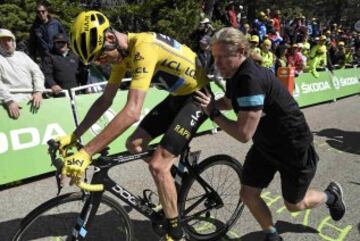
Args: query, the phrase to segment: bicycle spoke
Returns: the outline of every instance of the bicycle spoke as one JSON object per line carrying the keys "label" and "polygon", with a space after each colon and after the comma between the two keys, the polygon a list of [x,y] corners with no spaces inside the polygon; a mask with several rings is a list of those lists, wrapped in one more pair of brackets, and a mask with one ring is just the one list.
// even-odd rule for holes
{"label": "bicycle spoke", "polygon": [[[185,223],[185,229],[192,239],[199,240],[217,240],[236,220],[241,213],[242,209],[242,205],[239,194],[241,182],[240,181],[241,166],[234,160],[227,156],[217,156],[212,157],[200,164],[199,173],[202,178],[217,194],[206,193],[203,187],[197,180],[193,179],[187,183],[186,192],[182,194],[179,200],[181,204],[180,206],[181,214]],[[222,205],[218,204],[220,200]],[[219,159],[225,157],[225,159]]]}
{"label": "bicycle spoke", "polygon": [[[79,217],[79,214],[84,204],[81,195],[77,195],[71,196],[59,201],[54,200],[50,205],[37,211],[28,224],[19,230],[15,240],[18,241],[59,241],[72,240],[72,233]],[[117,241],[123,240],[130,241],[132,231],[128,219],[123,215],[127,215],[122,209],[112,203],[109,198],[105,198],[106,200],[102,200],[100,204],[97,212],[88,230],[82,229],[80,233],[86,234],[86,241],[113,240],[115,236]]]}

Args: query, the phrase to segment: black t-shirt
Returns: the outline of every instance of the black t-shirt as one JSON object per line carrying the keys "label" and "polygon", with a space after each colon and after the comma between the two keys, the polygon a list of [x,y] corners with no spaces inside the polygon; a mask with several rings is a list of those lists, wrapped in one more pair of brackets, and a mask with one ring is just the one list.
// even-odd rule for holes
{"label": "black t-shirt", "polygon": [[263,67],[256,65],[252,59],[247,58],[241,65],[235,75],[226,82],[226,97],[230,99],[234,110],[237,115],[239,111],[252,111],[261,109],[263,113],[256,131],[253,137],[253,143],[270,151],[277,151],[280,149],[289,148],[292,150],[300,148],[306,148],[312,142],[313,138],[304,116],[297,103],[279,79],[269,70]]}

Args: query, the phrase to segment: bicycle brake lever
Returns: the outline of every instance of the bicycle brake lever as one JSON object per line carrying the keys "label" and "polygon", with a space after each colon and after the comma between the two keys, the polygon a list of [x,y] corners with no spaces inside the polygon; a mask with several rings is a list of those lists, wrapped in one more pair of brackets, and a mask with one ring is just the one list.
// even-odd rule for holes
{"label": "bicycle brake lever", "polygon": [[55,166],[56,170],[55,178],[56,178],[57,188],[58,190],[57,195],[58,197],[62,189],[61,180],[61,171],[64,164],[61,158],[57,158],[56,152],[58,151],[59,143],[53,139],[52,139],[47,142],[48,146],[48,150],[51,160],[51,165]]}

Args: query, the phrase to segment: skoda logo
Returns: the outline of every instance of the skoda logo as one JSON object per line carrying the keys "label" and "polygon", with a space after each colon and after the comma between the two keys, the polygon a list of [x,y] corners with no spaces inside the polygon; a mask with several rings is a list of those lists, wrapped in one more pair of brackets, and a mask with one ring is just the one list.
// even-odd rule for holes
{"label": "skoda logo", "polygon": [[341,85],[340,87],[340,82],[338,78],[334,75],[332,78],[333,85],[335,89],[340,89]]}

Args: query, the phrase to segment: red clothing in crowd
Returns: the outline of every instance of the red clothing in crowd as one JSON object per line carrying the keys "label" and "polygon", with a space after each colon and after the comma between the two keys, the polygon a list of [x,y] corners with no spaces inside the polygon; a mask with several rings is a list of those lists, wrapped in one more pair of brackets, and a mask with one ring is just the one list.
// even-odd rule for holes
{"label": "red clothing in crowd", "polygon": [[239,26],[239,23],[237,21],[237,15],[235,10],[229,10],[228,13],[229,19],[232,27],[237,28],[238,30]]}
{"label": "red clothing in crowd", "polygon": [[289,53],[287,57],[288,65],[290,67],[295,67],[295,72],[298,73],[302,71],[304,67],[304,62],[302,57],[300,53],[298,52],[296,52],[292,54]]}
{"label": "red clothing in crowd", "polygon": [[275,30],[275,31],[280,33],[281,29],[280,19],[277,17],[275,17],[271,20],[273,20],[273,26]]}

